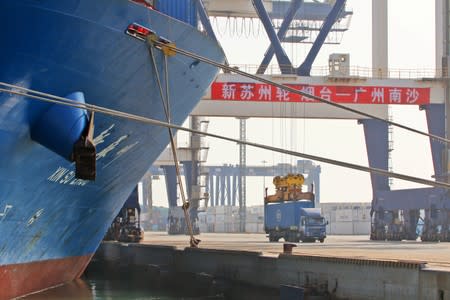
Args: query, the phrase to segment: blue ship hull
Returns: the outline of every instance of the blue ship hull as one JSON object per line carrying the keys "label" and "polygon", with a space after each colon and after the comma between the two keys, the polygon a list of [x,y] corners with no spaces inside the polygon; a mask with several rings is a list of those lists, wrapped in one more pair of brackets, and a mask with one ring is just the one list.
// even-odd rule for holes
{"label": "blue ship hull", "polygon": [[[0,92],[0,299],[12,298],[72,280],[81,274],[98,246],[111,222],[136,184],[169,142],[167,129],[100,114],[95,115],[95,143],[97,150],[97,177],[95,182],[75,179],[74,164],[32,139],[30,133],[52,104]],[[2,39],[0,50],[0,81],[64,97],[74,92],[82,92],[87,103],[160,120],[166,120],[147,45],[143,42],[124,33],[130,23],[138,23],[176,43],[177,47],[191,51],[218,61],[223,61],[223,53],[216,43],[210,40],[191,26],[127,0],[5,0],[0,2],[0,35]],[[180,124],[185,120],[215,76],[218,69],[180,55],[168,57],[170,101],[170,109],[173,123]],[[156,64],[163,75],[163,54],[156,49]],[[53,136],[50,128],[48,135]]]}

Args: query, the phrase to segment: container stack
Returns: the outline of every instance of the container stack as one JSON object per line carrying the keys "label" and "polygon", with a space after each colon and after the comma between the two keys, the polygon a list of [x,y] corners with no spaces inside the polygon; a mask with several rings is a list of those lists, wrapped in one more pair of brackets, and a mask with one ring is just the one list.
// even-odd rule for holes
{"label": "container stack", "polygon": [[332,235],[363,235],[370,234],[370,217],[371,203],[321,203],[322,212],[325,218],[329,223],[327,227],[327,234]]}
{"label": "container stack", "polygon": [[[217,206],[215,207],[208,207],[205,212],[199,213],[199,227],[201,232],[230,233],[240,233],[240,221],[239,206]],[[245,232],[250,233],[264,233],[264,206],[256,206],[254,207],[248,207],[246,213],[246,222],[245,226],[246,228]]]}
{"label": "container stack", "polygon": [[264,233],[264,206],[262,205],[260,206],[256,206],[248,207],[247,209],[246,218],[245,231],[248,233]]}
{"label": "container stack", "polygon": [[[327,235],[363,235],[370,234],[370,213],[371,207],[370,203],[321,203],[322,214],[328,222],[327,231]],[[223,233],[240,233],[240,218],[238,206],[217,206],[215,207],[208,207],[205,212],[199,213],[199,224],[200,232]],[[265,233],[264,228],[264,205],[247,207],[246,214],[245,233]]]}

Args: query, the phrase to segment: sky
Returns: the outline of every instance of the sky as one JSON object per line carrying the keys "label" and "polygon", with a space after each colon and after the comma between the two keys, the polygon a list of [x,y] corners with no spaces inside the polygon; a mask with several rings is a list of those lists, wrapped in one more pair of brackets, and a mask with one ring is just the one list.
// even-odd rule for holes
{"label": "sky", "polygon": [[[252,142],[266,144],[361,165],[368,166],[365,142],[362,126],[354,120],[337,121],[333,120],[279,119],[262,119],[252,118],[247,120],[247,139]],[[389,0],[389,69],[435,69],[435,31],[434,0]],[[324,45],[312,68],[326,66],[330,53],[349,53],[351,66],[371,68],[371,0],[347,0],[347,7],[353,11],[350,28],[344,35],[340,45]],[[371,184],[369,174],[317,162],[321,167],[321,202],[370,202],[372,198]],[[393,171],[418,177],[430,179],[433,172],[429,142],[427,138],[399,129],[394,129],[394,151],[392,151]],[[234,34],[230,34],[223,28],[219,33],[216,26],[216,32],[230,63],[234,65],[259,65],[269,44],[263,29],[247,37],[238,37]],[[210,148],[206,165],[239,164],[239,150],[237,144],[216,140],[208,139]],[[405,107],[391,107],[394,121],[420,130],[427,131],[425,116],[416,106]],[[294,163],[299,159],[258,149],[247,147],[247,165],[263,165],[263,161],[267,161],[266,166],[281,163]],[[270,178],[247,177],[247,206],[262,205],[264,184],[272,189]],[[239,138],[239,121],[234,118],[210,118],[209,132]],[[284,49],[295,65],[300,64],[308,52],[310,45],[287,45]],[[167,206],[164,182],[163,178],[153,181],[154,205]],[[392,189],[420,187],[416,184],[395,179]]]}

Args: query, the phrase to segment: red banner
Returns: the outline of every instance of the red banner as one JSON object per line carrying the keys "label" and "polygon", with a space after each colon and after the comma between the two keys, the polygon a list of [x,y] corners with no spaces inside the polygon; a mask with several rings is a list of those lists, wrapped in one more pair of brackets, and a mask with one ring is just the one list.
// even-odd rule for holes
{"label": "red banner", "polygon": [[[359,104],[407,104],[418,105],[430,103],[430,88],[385,87],[353,86],[303,85],[296,85],[286,84],[292,88],[319,97],[326,100],[338,103]],[[268,102],[319,102],[304,96],[289,92],[274,86],[268,84],[250,83],[237,83],[213,82],[211,90],[213,100],[247,101]]]}

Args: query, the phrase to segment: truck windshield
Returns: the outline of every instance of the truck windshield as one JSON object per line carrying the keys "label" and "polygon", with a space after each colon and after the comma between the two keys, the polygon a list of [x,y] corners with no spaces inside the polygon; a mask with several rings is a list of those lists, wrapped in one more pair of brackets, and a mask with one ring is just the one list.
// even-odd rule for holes
{"label": "truck windshield", "polygon": [[308,225],[324,225],[325,223],[325,219],[322,217],[318,217],[316,218],[308,218]]}

